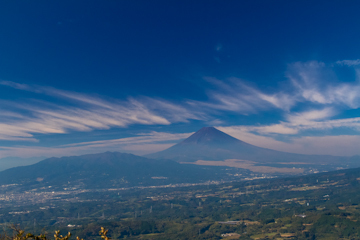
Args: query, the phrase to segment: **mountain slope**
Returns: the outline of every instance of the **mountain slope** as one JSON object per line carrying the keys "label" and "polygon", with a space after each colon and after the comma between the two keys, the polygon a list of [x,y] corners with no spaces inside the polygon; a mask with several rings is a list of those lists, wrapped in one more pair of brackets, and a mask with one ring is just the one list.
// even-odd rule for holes
{"label": "mountain slope", "polygon": [[204,127],[183,141],[165,150],[152,154],[146,155],[146,157],[158,159],[169,159],[181,162],[193,162],[199,160],[215,160],[235,159],[248,160],[260,163],[281,163],[292,162],[307,163],[311,164],[315,163],[320,164],[336,164],[350,166],[360,166],[360,157],[356,156],[352,157],[342,157],[326,155],[309,155],[289,153],[258,147],[247,143],[237,139],[212,127]]}
{"label": "mountain slope", "polygon": [[0,158],[0,171],[1,171],[18,166],[25,166],[37,163],[38,162],[45,159],[47,157],[33,157],[29,158],[11,157]]}

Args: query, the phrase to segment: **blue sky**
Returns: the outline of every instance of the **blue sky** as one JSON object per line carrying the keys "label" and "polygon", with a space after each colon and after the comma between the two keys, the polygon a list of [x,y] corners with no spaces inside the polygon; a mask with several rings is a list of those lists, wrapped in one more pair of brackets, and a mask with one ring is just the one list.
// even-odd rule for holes
{"label": "blue sky", "polygon": [[110,150],[143,154],[164,149],[186,137],[203,126],[213,126],[237,138],[255,145],[290,152],[317,154],[350,155],[359,154],[360,135],[360,20],[358,16],[359,2],[355,1],[153,1],[2,1],[0,7],[0,157],[61,156],[105,151]]}

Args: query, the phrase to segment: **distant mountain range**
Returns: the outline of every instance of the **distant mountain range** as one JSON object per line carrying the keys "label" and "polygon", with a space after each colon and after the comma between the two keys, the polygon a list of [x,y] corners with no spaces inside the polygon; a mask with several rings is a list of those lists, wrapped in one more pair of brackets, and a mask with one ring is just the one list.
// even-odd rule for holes
{"label": "distant mountain range", "polygon": [[344,157],[325,155],[313,155],[297,154],[278,151],[259,147],[246,143],[212,127],[204,127],[183,141],[165,150],[156,153],[145,155],[149,158],[160,159],[169,159],[181,162],[194,162],[198,160],[219,161],[229,159],[236,159],[253,161],[262,164],[293,163],[324,164],[329,164],[348,167],[355,167],[360,166],[360,156]]}
{"label": "distant mountain range", "polygon": [[[202,182],[210,180],[229,180],[240,174],[244,178],[250,171],[264,173],[280,173],[285,171],[273,171],[284,167],[291,170],[297,169],[302,171],[288,171],[284,174],[294,174],[316,172],[314,166],[321,166],[320,172],[341,168],[360,167],[360,156],[344,157],[317,155],[305,155],[282,152],[255,146],[244,142],[228,135],[212,127],[204,127],[183,141],[165,150],[142,157],[131,154],[112,152],[57,158],[49,158],[32,165],[8,169],[0,173],[0,185],[9,184],[19,184],[26,189],[39,188],[45,186],[53,186],[59,188],[112,188],[138,186],[161,185],[179,183]],[[231,168],[225,166],[221,167],[202,166],[193,164],[182,164],[178,162],[193,163],[199,160],[214,161],[222,161],[229,159],[237,159],[246,161],[245,167]],[[298,166],[286,166],[286,164],[300,165]],[[331,166],[328,170],[325,166]],[[230,171],[238,171],[234,174]],[[307,172],[303,170],[307,167]]]}

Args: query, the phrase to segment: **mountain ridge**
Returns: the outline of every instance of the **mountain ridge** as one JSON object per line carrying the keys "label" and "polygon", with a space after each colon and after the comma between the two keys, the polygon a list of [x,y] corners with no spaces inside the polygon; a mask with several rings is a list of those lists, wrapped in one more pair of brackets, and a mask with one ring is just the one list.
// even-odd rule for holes
{"label": "mountain ridge", "polygon": [[224,144],[230,144],[235,142],[239,142],[246,143],[229,135],[221,131],[220,131],[213,127],[204,127],[199,130],[178,144],[181,144],[179,145],[192,144],[207,144],[211,143]]}

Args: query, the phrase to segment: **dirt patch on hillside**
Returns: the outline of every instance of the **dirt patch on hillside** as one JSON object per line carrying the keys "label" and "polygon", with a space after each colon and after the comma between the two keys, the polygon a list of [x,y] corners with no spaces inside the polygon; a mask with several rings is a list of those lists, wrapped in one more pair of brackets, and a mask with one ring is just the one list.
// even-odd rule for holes
{"label": "dirt patch on hillside", "polygon": [[314,163],[299,162],[277,162],[277,164],[290,165],[307,165],[316,164]]}
{"label": "dirt patch on hillside", "polygon": [[253,172],[266,173],[292,173],[294,174],[303,173],[304,169],[300,168],[281,168],[266,166],[255,166],[256,162],[246,160],[232,159],[226,159],[228,160],[220,161],[214,161],[198,160],[195,162],[181,162],[184,164],[193,164],[197,165],[214,166],[224,166],[238,168],[247,169]]}

